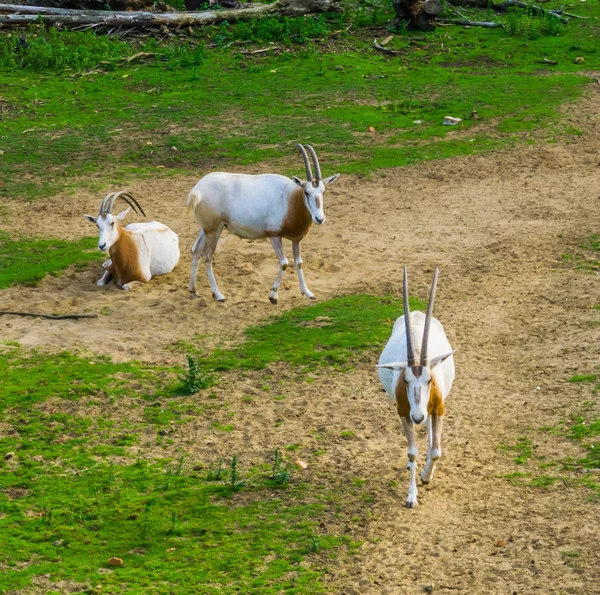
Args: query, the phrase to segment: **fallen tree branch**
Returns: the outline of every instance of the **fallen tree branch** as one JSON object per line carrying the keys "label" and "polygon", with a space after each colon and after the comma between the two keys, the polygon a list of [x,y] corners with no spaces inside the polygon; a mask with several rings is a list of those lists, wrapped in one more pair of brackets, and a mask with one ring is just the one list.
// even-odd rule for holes
{"label": "fallen tree branch", "polygon": [[238,52],[238,54],[245,55],[258,55],[266,53],[271,51],[280,50],[280,46],[274,46],[270,47],[253,50],[242,50]]}
{"label": "fallen tree branch", "polygon": [[0,24],[19,25],[42,22],[47,25],[61,25],[75,27],[90,25],[101,27],[117,27],[121,25],[142,28],[165,26],[170,27],[211,25],[227,21],[232,22],[244,21],[276,15],[292,17],[315,13],[340,11],[339,0],[277,0],[271,4],[251,4],[239,9],[212,10],[197,12],[142,12],[82,10],[0,4]]}
{"label": "fallen tree branch", "polygon": [[501,28],[504,26],[502,23],[473,21],[465,19],[464,20],[454,19],[438,19],[437,22],[441,23],[458,25],[472,27],[497,28]]}
{"label": "fallen tree branch", "polygon": [[0,311],[0,315],[14,315],[24,317],[39,317],[47,319],[55,320],[74,319],[98,318],[98,314],[78,314],[56,315],[58,316],[27,312],[10,311],[4,310],[5,311]]}
{"label": "fallen tree branch", "polygon": [[374,39],[373,44],[373,48],[378,51],[385,54],[390,55],[400,55],[404,54],[404,50],[394,50],[381,46],[377,41],[377,39]]}
{"label": "fallen tree branch", "polygon": [[496,4],[489,2],[489,0],[446,0],[452,5],[467,8],[474,8],[491,9],[497,12],[506,12],[511,8],[518,8],[530,11],[534,15],[538,16],[543,15],[548,15],[563,20],[562,11],[556,10],[546,10],[540,7],[523,2],[519,0],[509,0]]}

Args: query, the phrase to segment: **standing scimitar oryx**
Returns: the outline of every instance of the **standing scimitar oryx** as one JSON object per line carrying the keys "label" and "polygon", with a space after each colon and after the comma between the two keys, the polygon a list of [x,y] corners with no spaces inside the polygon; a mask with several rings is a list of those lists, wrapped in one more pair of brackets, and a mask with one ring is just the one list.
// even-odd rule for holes
{"label": "standing scimitar oryx", "polygon": [[[339,174],[323,179],[316,153],[311,146],[298,144],[297,147],[303,157],[307,178],[304,182],[296,177],[290,178],[276,174],[249,175],[218,172],[209,174],[202,178],[191,191],[187,199],[188,210],[192,210],[200,226],[200,234],[192,249],[190,291],[197,296],[196,284],[197,270],[201,258],[204,262],[214,298],[221,303],[225,298],[217,286],[212,267],[213,256],[222,231],[226,227],[236,236],[246,239],[269,238],[280,262],[280,271],[269,295],[269,300],[275,305],[278,300],[278,291],[288,261],[284,254],[282,239],[292,240],[293,255],[302,294],[313,300],[315,296],[306,286],[301,264],[300,243],[314,222],[318,225],[324,223],[323,197],[326,186],[337,180]],[[311,156],[315,170],[314,179],[308,154]]]}
{"label": "standing scimitar oryx", "polygon": [[[379,377],[388,395],[395,401],[408,443],[408,467],[410,471],[410,483],[406,505],[409,509],[417,506],[416,462],[418,451],[414,426],[427,421],[428,447],[425,469],[419,474],[424,485],[431,481],[436,463],[441,455],[441,441],[445,399],[450,391],[455,374],[452,348],[449,343],[442,325],[432,314],[438,275],[436,267],[432,285],[426,315],[421,312],[410,313],[408,299],[407,272],[404,266],[403,293],[404,315],[398,318],[394,325],[392,334],[379,359]],[[417,343],[418,336],[422,337],[420,348]]]}

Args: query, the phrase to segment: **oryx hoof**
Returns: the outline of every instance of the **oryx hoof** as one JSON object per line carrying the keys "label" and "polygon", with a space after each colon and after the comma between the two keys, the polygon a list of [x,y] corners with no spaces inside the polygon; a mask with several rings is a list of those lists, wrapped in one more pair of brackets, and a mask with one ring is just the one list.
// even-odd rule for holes
{"label": "oryx hoof", "polygon": [[405,503],[405,507],[411,509],[415,508],[419,505],[415,497],[414,499],[408,498]]}
{"label": "oryx hoof", "polygon": [[223,295],[219,294],[218,295],[214,293],[213,292],[212,297],[219,303],[223,303],[225,302],[225,298]]}
{"label": "oryx hoof", "polygon": [[431,480],[426,480],[423,475],[423,473],[421,473],[420,476],[421,481],[423,485],[429,485]]}
{"label": "oryx hoof", "polygon": [[277,305],[278,301],[278,298],[271,295],[269,295],[268,299],[273,305]]}

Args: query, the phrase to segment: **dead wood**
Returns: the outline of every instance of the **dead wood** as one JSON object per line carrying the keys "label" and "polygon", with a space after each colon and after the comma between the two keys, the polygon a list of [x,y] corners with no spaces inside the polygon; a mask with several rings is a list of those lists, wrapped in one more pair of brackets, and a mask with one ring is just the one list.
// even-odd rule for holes
{"label": "dead wood", "polygon": [[12,311],[8,311],[0,311],[0,315],[12,315],[24,317],[37,317],[54,320],[75,319],[98,318],[98,314],[78,314],[56,315],[51,315],[36,313],[26,312]]}
{"label": "dead wood", "polygon": [[437,22],[441,23],[459,25],[469,27],[497,28],[501,28],[504,26],[500,23],[492,22],[485,22],[473,21],[466,19],[438,19]]}
{"label": "dead wood", "polygon": [[99,27],[114,27],[123,26],[140,28],[194,26],[209,25],[224,22],[237,22],[278,15],[291,17],[314,13],[329,12],[340,12],[339,0],[278,0],[271,4],[248,4],[239,9],[210,10],[199,12],[156,12],[100,11],[12,5],[0,5],[0,24],[11,25],[22,25],[41,22],[47,25],[61,25],[69,27],[89,25]]}

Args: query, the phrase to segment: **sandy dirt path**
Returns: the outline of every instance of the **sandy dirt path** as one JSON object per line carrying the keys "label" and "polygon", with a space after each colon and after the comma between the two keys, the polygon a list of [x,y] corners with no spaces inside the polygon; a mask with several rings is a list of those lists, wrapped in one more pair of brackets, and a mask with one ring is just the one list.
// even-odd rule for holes
{"label": "sandy dirt path", "polygon": [[[233,433],[218,435],[202,423],[173,436],[174,446],[199,459],[243,451],[248,460],[295,441],[308,450],[322,447],[314,433],[325,437],[326,451],[306,473],[316,481],[329,475],[364,479],[372,498],[359,510],[348,510],[331,519],[331,526],[365,540],[357,557],[341,559],[329,583],[330,592],[351,595],[422,593],[428,584],[440,593],[600,593],[599,508],[582,489],[560,485],[544,490],[513,486],[502,476],[516,470],[511,458],[497,448],[531,430],[563,421],[592,391],[586,386],[567,383],[571,375],[595,370],[600,356],[598,314],[591,306],[600,303],[600,279],[561,263],[561,256],[598,231],[600,180],[598,139],[600,135],[600,95],[597,91],[579,105],[584,134],[568,144],[538,144],[488,155],[428,163],[374,175],[370,180],[345,176],[326,194],[327,225],[311,231],[304,243],[305,272],[309,286],[321,300],[349,292],[400,293],[402,264],[409,264],[412,293],[425,297],[434,265],[442,270],[435,309],[456,349],[457,379],[449,400],[443,443],[444,455],[430,488],[420,490],[420,506],[411,512],[402,508],[408,486],[405,443],[392,405],[380,390],[373,362],[367,358],[347,375],[316,370],[313,384],[296,383],[284,376],[285,401],[243,403],[244,395],[260,393],[261,374],[226,380],[218,390],[228,395],[236,421]],[[215,274],[228,301],[223,305],[212,304],[204,274],[199,285],[209,307],[202,308],[188,295],[189,251],[198,229],[184,214],[185,195],[197,180],[189,177],[130,185],[151,217],[168,224],[180,233],[183,257],[176,272],[129,293],[93,285],[100,272],[88,270],[45,280],[36,288],[13,288],[0,293],[0,307],[48,312],[103,311],[108,315],[84,323],[0,318],[1,336],[32,346],[75,349],[154,362],[181,361],[181,356],[166,348],[178,340],[206,334],[207,347],[221,335],[236,340],[246,326],[280,310],[304,303],[293,271],[286,275],[277,308],[267,302],[268,289],[277,274],[277,263],[268,242],[246,242],[226,234],[217,251]],[[14,230],[21,215],[49,217],[53,235],[76,238],[93,231],[76,214],[96,211],[99,197],[83,193],[74,199],[12,206],[8,217]],[[565,455],[560,443],[539,439],[538,452],[557,459]],[[577,564],[568,564],[562,552],[580,552]],[[356,432],[353,441],[338,438],[344,428]],[[279,366],[271,367],[271,374],[287,373]]]}

